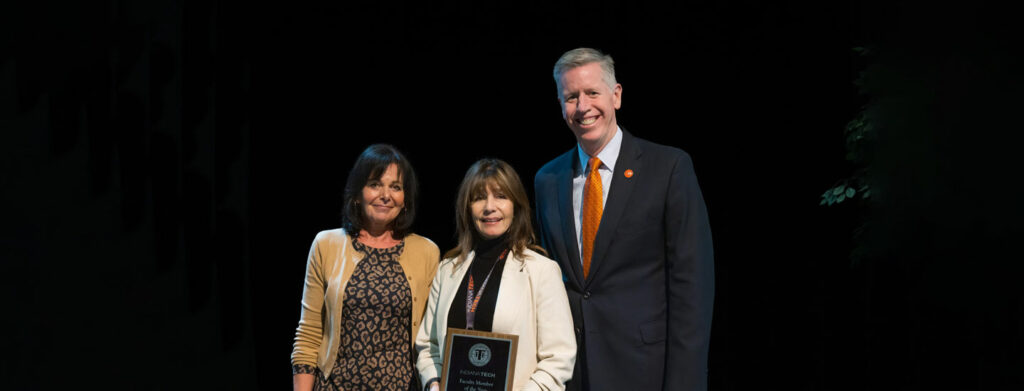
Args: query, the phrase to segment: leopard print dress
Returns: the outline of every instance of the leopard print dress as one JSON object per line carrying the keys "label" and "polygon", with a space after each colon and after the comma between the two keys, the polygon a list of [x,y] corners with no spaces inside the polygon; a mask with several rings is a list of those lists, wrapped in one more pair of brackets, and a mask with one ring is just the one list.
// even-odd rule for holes
{"label": "leopard print dress", "polygon": [[404,241],[391,248],[381,249],[369,247],[353,239],[355,249],[367,255],[357,265],[345,288],[342,316],[342,339],[336,360],[330,375],[325,379],[320,373],[318,368],[293,368],[293,372],[315,373],[316,377],[315,391],[391,390],[406,391],[410,389],[414,373],[412,361],[410,326],[411,322],[412,298],[410,286],[398,259],[404,248]]}

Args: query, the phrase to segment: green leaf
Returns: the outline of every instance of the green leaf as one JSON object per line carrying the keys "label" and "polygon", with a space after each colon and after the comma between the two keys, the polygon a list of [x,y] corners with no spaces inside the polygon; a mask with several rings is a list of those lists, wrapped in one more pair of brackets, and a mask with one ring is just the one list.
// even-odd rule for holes
{"label": "green leaf", "polygon": [[860,55],[864,56],[868,55],[872,52],[869,48],[865,47],[855,47],[851,49]]}
{"label": "green leaf", "polygon": [[840,202],[844,201],[846,198],[845,194],[841,194],[837,197],[836,201],[837,203]]}
{"label": "green leaf", "polygon": [[836,187],[832,190],[832,194],[837,196],[844,192],[844,187],[846,186],[841,185]]}
{"label": "green leaf", "polygon": [[852,188],[847,188],[845,194],[846,197],[851,198],[855,195],[856,191]]}

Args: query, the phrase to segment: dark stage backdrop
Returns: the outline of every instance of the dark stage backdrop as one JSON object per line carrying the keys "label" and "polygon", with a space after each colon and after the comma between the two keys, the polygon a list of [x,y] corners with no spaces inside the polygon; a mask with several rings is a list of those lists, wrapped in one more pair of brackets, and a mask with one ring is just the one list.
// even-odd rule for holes
{"label": "dark stage backdrop", "polygon": [[[3,310],[0,379],[2,389],[57,389],[88,384],[113,389],[287,389],[306,256],[315,233],[338,226],[343,183],[354,159],[369,143],[391,143],[408,155],[422,182],[417,231],[445,249],[454,246],[453,197],[467,166],[481,157],[500,157],[515,166],[532,195],[532,176],[541,165],[574,145],[560,115],[550,68],[562,51],[584,45],[613,54],[624,91],[619,123],[635,135],[691,153],[710,213],[716,252],[717,292],[710,361],[712,389],[995,389],[1020,382],[1023,304],[1008,251],[1021,194],[988,183],[1020,176],[1003,167],[1015,150],[1000,137],[1020,130],[1007,114],[989,115],[985,103],[999,101],[998,113],[1013,111],[1018,79],[992,79],[1019,71],[1004,19],[982,6],[936,10],[903,2],[687,2],[670,5],[606,2],[490,2],[293,2],[270,4],[235,1],[186,2],[168,0],[5,4],[0,7],[0,100]],[[878,116],[899,129],[903,85],[937,101],[915,112],[937,125],[880,149],[883,178],[901,198],[894,208],[818,205],[821,192],[856,169],[845,158],[843,128],[869,100],[852,83],[862,69],[880,64],[894,69],[876,90],[897,98]],[[873,259],[855,264],[850,261],[854,229],[865,220],[883,226]],[[999,194],[996,205],[942,218],[963,205],[986,205],[988,194]],[[878,57],[861,57],[850,48],[877,44]],[[968,167],[942,164],[953,153]],[[976,113],[989,119],[972,127]],[[986,175],[971,176],[975,163]],[[969,145],[965,158],[955,147]]]}

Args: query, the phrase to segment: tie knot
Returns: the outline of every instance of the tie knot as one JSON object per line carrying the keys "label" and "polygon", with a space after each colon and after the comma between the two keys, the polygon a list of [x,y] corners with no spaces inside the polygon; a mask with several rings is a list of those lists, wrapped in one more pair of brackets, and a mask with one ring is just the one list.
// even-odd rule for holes
{"label": "tie knot", "polygon": [[591,157],[588,162],[588,171],[591,172],[598,169],[598,168],[601,164],[601,162],[599,158],[595,157]]}

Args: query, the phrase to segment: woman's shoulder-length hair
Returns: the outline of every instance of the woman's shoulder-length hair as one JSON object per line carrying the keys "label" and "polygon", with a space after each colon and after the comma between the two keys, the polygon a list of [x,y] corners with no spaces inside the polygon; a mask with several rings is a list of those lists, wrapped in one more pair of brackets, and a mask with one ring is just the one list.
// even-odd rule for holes
{"label": "woman's shoulder-length hair", "polygon": [[535,237],[531,221],[532,214],[527,193],[516,171],[506,162],[499,159],[485,158],[474,163],[468,170],[459,188],[455,205],[457,246],[446,253],[443,258],[457,258],[456,263],[462,262],[473,249],[474,243],[479,237],[472,217],[471,205],[476,196],[485,196],[488,189],[505,194],[513,203],[513,218],[507,232],[507,240],[513,254],[521,258],[527,248],[546,255],[544,250],[535,244]]}
{"label": "woman's shoulder-length hair", "polygon": [[362,197],[362,189],[369,181],[380,179],[390,165],[395,164],[402,182],[404,197],[404,206],[400,213],[390,225],[393,239],[399,240],[410,234],[417,208],[418,183],[416,175],[409,160],[393,146],[385,144],[374,144],[366,148],[356,160],[348,175],[343,194],[342,219],[342,226],[346,232],[354,237],[358,237],[359,233],[366,225],[364,211],[359,201]]}

